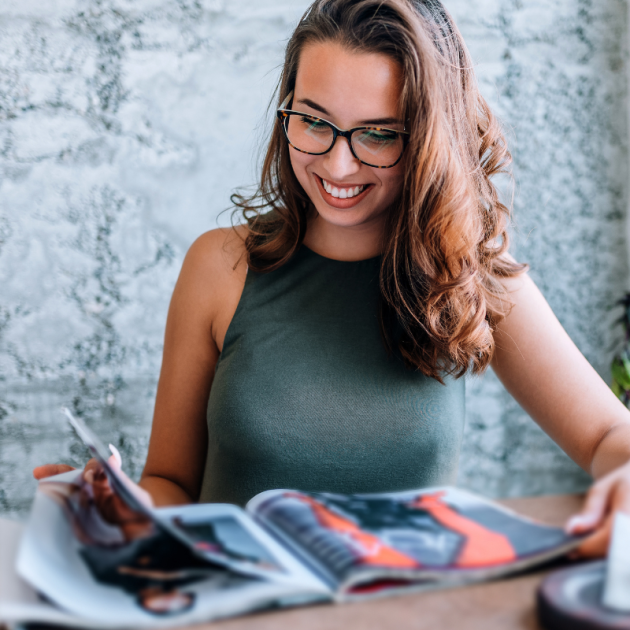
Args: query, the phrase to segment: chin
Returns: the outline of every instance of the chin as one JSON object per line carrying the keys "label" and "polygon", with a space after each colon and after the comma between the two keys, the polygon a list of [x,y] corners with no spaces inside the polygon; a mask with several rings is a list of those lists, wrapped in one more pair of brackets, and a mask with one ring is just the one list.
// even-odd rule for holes
{"label": "chin", "polygon": [[375,216],[371,213],[354,208],[343,210],[326,206],[322,207],[319,203],[315,208],[320,218],[324,220],[325,222],[338,227],[349,228],[355,227],[374,220],[379,213]]}

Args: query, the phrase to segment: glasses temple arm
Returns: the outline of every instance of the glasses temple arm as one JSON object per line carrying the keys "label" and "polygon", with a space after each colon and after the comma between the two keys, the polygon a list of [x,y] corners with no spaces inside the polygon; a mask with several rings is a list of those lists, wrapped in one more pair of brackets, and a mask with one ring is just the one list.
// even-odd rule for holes
{"label": "glasses temple arm", "polygon": [[291,100],[293,96],[293,90],[292,90],[283,101],[278,109],[281,110],[285,109]]}

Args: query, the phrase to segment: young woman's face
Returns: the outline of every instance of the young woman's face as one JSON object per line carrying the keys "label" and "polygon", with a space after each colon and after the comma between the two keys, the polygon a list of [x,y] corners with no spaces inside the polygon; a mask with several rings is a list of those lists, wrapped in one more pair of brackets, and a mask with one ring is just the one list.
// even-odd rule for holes
{"label": "young woman's face", "polygon": [[[402,131],[405,125],[398,117],[398,107],[402,82],[402,71],[395,61],[382,54],[351,52],[337,43],[326,42],[306,45],[302,50],[291,109],[322,118],[345,130],[361,126],[380,126]],[[353,227],[371,223],[380,224],[386,212],[398,195],[402,186],[404,158],[393,168],[380,169],[365,165],[354,157],[345,138],[338,137],[331,151],[321,156],[305,154],[290,147],[291,162],[296,176],[323,220],[340,227]]]}

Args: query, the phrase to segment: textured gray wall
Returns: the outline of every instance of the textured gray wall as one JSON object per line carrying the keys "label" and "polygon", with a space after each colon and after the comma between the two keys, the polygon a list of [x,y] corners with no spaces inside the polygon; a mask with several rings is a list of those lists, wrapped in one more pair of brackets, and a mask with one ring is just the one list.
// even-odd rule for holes
{"label": "textured gray wall", "polygon": [[[57,411],[64,402],[86,416],[102,435],[120,447],[132,476],[139,474],[146,449],[168,299],[185,251],[196,235],[215,226],[233,188],[253,182],[257,146],[267,127],[266,105],[277,75],[284,42],[307,3],[303,0],[28,0],[2,0],[0,14],[0,514],[24,514],[35,486],[30,477],[31,466],[48,461],[82,462],[85,455]],[[477,62],[482,89],[509,128],[516,162],[517,255],[532,264],[532,273],[573,338],[601,374],[606,375],[612,341],[610,305],[625,291],[627,271],[624,226],[627,189],[626,70],[626,3],[622,0],[451,0],[446,3],[455,16]],[[586,477],[540,432],[490,374],[481,381],[470,381],[467,437],[461,465],[461,483],[491,494],[543,493],[579,487]]]}

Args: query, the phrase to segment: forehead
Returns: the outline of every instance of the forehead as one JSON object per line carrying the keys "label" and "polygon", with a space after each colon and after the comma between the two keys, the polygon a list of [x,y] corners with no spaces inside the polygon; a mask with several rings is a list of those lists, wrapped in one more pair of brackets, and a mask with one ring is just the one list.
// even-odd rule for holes
{"label": "forehead", "polygon": [[322,106],[336,118],[336,122],[350,124],[356,121],[397,116],[402,83],[402,72],[397,62],[383,54],[351,51],[336,42],[318,42],[306,45],[301,52],[296,79],[294,106],[297,100],[307,98]]}

